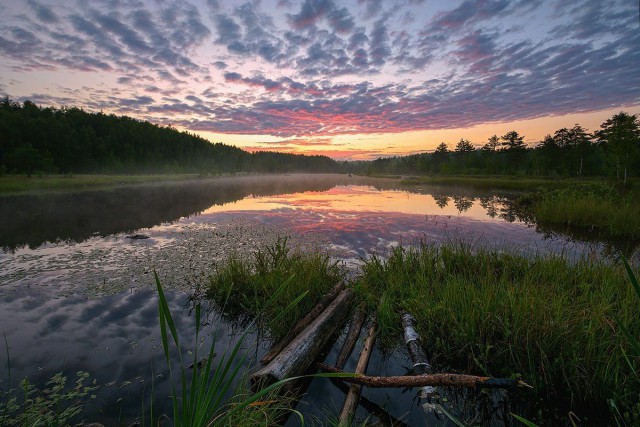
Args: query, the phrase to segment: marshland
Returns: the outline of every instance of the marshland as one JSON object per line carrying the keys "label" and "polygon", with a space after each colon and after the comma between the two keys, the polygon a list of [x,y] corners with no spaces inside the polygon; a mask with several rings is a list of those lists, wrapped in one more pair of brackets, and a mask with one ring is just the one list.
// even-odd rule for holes
{"label": "marshland", "polygon": [[[403,344],[400,312],[412,312],[429,358],[438,371],[520,378],[534,388],[524,391],[443,390],[442,411],[425,412],[417,405],[417,389],[364,389],[363,396],[410,426],[426,422],[502,425],[515,414],[536,422],[570,423],[573,416],[588,424],[606,424],[632,410],[638,398],[637,362],[623,329],[638,336],[637,298],[620,261],[621,256],[637,261],[637,236],[631,227],[628,237],[567,222],[541,220],[530,199],[569,191],[542,187],[538,193],[423,182],[415,186],[396,178],[367,178],[359,175],[284,175],[202,178],[78,191],[26,193],[1,196],[4,213],[19,211],[25,215],[2,215],[1,243],[2,323],[6,338],[11,377],[3,380],[17,386],[23,377],[43,391],[46,381],[60,371],[72,383],[78,370],[86,372],[98,388],[81,399],[82,412],[73,419],[119,425],[171,414],[171,386],[160,333],[155,271],[165,292],[187,360],[197,348],[202,356],[215,338],[213,364],[237,343],[239,371],[224,399],[247,395],[247,379],[268,349],[332,287],[344,280],[378,323],[378,335],[368,370],[368,375],[404,375],[411,364]],[[288,425],[298,424],[297,411],[310,423],[336,422],[344,393],[328,378],[314,378],[301,396],[273,396],[242,414],[248,425],[258,416],[289,417]],[[346,333],[347,324],[319,360],[332,365]],[[195,343],[195,306],[203,305],[200,336]],[[364,424],[375,419],[361,407],[354,418]],[[599,184],[566,184],[577,191]],[[357,350],[345,365],[346,372],[354,368]],[[281,310],[293,301],[298,301],[282,317]]]}
{"label": "marshland", "polygon": [[640,425],[640,59],[637,3],[628,1],[380,0],[135,0],[32,0],[1,2],[0,27],[0,391],[0,426],[75,426],[80,427],[305,425],[380,426]]}

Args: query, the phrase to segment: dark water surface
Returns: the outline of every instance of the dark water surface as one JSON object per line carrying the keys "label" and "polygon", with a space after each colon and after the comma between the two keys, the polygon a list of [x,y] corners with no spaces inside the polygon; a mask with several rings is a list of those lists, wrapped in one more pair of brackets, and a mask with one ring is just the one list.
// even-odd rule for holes
{"label": "dark water surface", "polygon": [[[355,177],[294,175],[290,176],[244,177],[127,187],[101,191],[0,197],[0,328],[6,333],[11,363],[11,380],[3,369],[1,388],[26,377],[40,386],[56,372],[63,371],[72,381],[75,371],[85,370],[102,386],[84,414],[87,420],[122,426],[141,415],[141,406],[148,407],[153,382],[156,407],[170,413],[170,386],[159,338],[156,295],[150,273],[155,267],[166,287],[186,348],[193,345],[192,289],[205,281],[215,264],[233,252],[247,253],[286,234],[295,245],[312,250],[322,248],[349,266],[355,266],[371,253],[383,253],[396,244],[464,240],[473,244],[507,248],[525,253],[562,253],[570,257],[601,257],[620,249],[630,254],[635,242],[606,241],[588,232],[555,229],[527,222],[527,215],[514,209],[513,195],[465,189],[435,188],[404,189],[396,181]],[[529,412],[500,393],[458,392],[447,395],[449,409],[463,420],[502,425],[508,411]],[[426,416],[417,399],[417,390],[365,389],[364,396],[410,425],[425,425],[425,420],[446,424],[446,417]],[[324,419],[338,412],[345,394],[328,380],[313,380],[298,407],[308,418]],[[241,328],[212,309],[208,315],[205,338],[199,345],[205,349],[215,335],[220,353],[234,344]],[[368,372],[373,375],[402,375],[410,364],[402,349],[384,356],[376,347]],[[247,369],[254,365],[269,343],[252,333],[243,344]],[[338,346],[330,350],[326,362],[334,363]],[[149,239],[129,239],[131,233],[145,234]],[[368,413],[360,408],[357,417],[364,421]],[[355,354],[345,368],[351,371],[355,364]]]}

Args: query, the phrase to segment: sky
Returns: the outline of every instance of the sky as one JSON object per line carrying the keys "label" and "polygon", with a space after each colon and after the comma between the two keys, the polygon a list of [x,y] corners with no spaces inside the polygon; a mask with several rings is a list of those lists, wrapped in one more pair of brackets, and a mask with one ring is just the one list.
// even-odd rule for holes
{"label": "sky", "polygon": [[255,0],[251,1],[193,0],[0,0],[0,94],[21,101],[29,99],[41,106],[77,106],[89,111],[126,115],[191,132],[215,142],[229,143],[250,151],[266,150],[325,155],[338,159],[366,159],[431,151],[442,141],[452,149],[462,137],[481,147],[491,135],[516,130],[532,145],[550,132],[579,123],[592,132],[619,110],[640,115],[640,21],[638,0],[348,0]]}

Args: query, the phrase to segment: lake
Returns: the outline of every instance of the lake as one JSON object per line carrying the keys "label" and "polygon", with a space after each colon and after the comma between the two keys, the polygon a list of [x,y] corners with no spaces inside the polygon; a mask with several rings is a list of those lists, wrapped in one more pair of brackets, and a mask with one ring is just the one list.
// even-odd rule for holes
{"label": "lake", "polygon": [[[354,268],[373,253],[384,256],[391,246],[424,242],[464,241],[472,245],[505,248],[527,254],[561,253],[570,258],[608,256],[619,251],[635,251],[635,243],[606,240],[585,231],[553,228],[530,222],[526,213],[518,212],[513,202],[517,194],[446,187],[403,188],[398,180],[337,175],[286,175],[229,177],[138,186],[123,186],[103,190],[0,196],[0,324],[9,346],[10,378],[3,349],[3,389],[25,377],[40,386],[56,372],[64,372],[72,382],[76,371],[88,371],[101,387],[83,414],[87,421],[99,421],[109,425],[127,425],[141,415],[141,406],[148,407],[153,390],[157,409],[170,414],[170,384],[161,346],[153,270],[157,272],[166,289],[186,349],[194,346],[193,293],[220,262],[233,253],[249,256],[256,248],[271,244],[284,235],[296,250],[325,251],[348,268]],[[499,425],[507,411],[529,410],[502,392],[489,393],[457,392],[447,394],[453,413],[464,419],[483,416],[485,422]],[[445,416],[426,415],[417,402],[417,391],[365,389],[364,396],[410,425],[423,425],[427,419],[447,424]],[[310,419],[338,412],[345,395],[327,379],[313,380],[297,408]],[[207,348],[212,336],[216,336],[218,353],[233,345],[244,325],[207,305],[206,338],[197,345]],[[376,347],[367,372],[373,375],[402,375],[410,364],[403,349],[384,353]],[[270,344],[256,332],[249,335],[242,345],[247,370],[254,366]],[[326,360],[330,365],[339,350],[340,338],[335,348],[329,350]],[[353,370],[358,355],[354,353],[345,370]],[[367,413],[360,408],[357,417],[365,420]],[[288,425],[298,425],[292,417]]]}

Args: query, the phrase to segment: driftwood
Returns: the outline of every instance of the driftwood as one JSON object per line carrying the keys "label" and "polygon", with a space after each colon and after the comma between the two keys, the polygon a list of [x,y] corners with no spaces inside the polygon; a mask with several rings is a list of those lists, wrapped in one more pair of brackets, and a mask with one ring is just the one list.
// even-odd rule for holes
{"label": "driftwood", "polygon": [[[419,336],[415,329],[416,320],[410,313],[403,313],[402,318],[402,322],[405,342],[413,364],[412,372],[417,375],[432,374],[434,373],[425,353]],[[432,397],[436,397],[438,394],[437,390],[431,386],[426,386],[421,389],[420,393],[421,397],[431,400]]]}
{"label": "driftwood", "polygon": [[313,309],[290,330],[285,337],[272,347],[268,353],[261,359],[261,364],[265,365],[272,361],[294,338],[298,335],[316,318],[321,314],[345,287],[344,281],[337,285],[329,292],[323,296]]}
{"label": "driftwood", "polygon": [[346,338],[339,354],[336,360],[335,366],[339,369],[343,369],[346,362],[351,354],[359,336],[365,319],[365,313],[363,305],[360,305],[356,310],[351,322]]}
{"label": "driftwood", "polygon": [[[397,427],[409,427],[406,423],[396,418],[381,407],[379,405],[363,396],[360,396],[359,405],[374,416],[377,417],[384,426]],[[350,387],[345,384],[337,378],[330,378],[332,384],[345,394],[348,394]]]}
{"label": "driftwood", "polygon": [[[385,388],[437,386],[464,387],[493,388],[502,388],[523,387],[530,388],[532,387],[520,380],[485,377],[461,374],[440,373],[412,376],[395,376],[383,377],[360,375],[356,375],[353,377],[340,377],[340,380],[350,383],[361,385],[373,388]],[[344,371],[338,369],[324,364],[317,364],[318,369],[331,373],[344,373]]]}
{"label": "driftwood", "polygon": [[283,379],[302,375],[316,358],[327,342],[343,324],[347,317],[350,310],[350,305],[354,298],[354,294],[351,289],[342,290],[329,306],[317,317],[297,336],[268,364],[260,369],[252,375],[251,380],[253,387],[261,387]]}
{"label": "driftwood", "polygon": [[[340,414],[338,425],[343,426],[349,425],[351,419],[357,408],[361,389],[361,385],[356,384],[352,384],[347,395]],[[376,332],[376,323],[374,321],[370,328],[358,360],[355,371],[358,374],[365,374],[375,340]]]}

